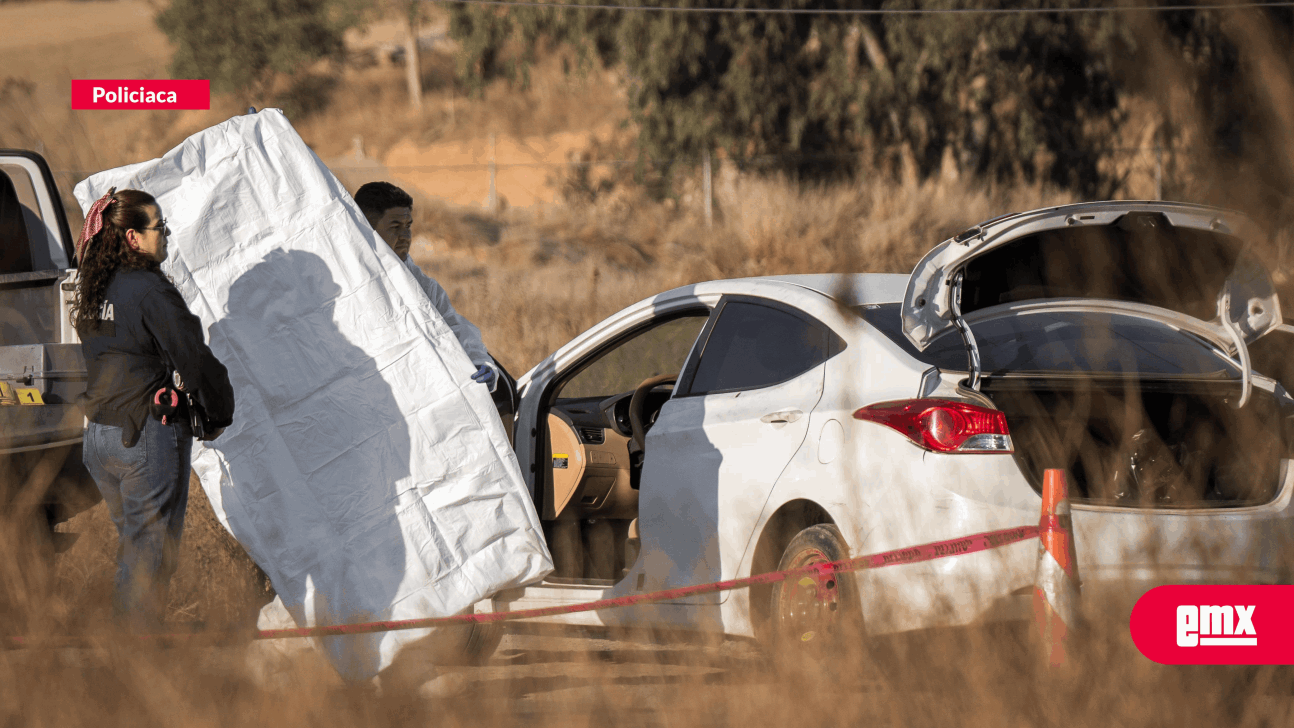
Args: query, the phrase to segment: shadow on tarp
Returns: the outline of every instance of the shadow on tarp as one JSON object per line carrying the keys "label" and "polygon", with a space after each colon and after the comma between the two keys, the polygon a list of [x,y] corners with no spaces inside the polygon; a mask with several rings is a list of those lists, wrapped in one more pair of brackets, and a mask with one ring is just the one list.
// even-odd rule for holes
{"label": "shadow on tarp", "polygon": [[[226,451],[232,484],[226,483],[221,497],[226,510],[241,509],[228,518],[236,530],[252,525],[258,537],[238,540],[273,552],[253,553],[297,623],[336,624],[384,618],[405,576],[405,541],[396,513],[396,483],[410,475],[411,437],[391,387],[383,378],[371,356],[348,340],[334,320],[335,301],[342,291],[322,257],[303,251],[275,251],[236,280],[229,289],[228,315],[215,326],[240,332],[228,339],[236,360],[227,363],[236,391],[256,390],[261,402],[239,402],[239,407],[254,408],[250,417],[269,417],[272,440],[244,444],[242,451]],[[381,634],[325,638],[324,648],[341,675],[374,675],[379,668]],[[297,487],[257,490],[264,484],[283,480],[298,479]],[[356,402],[366,403],[357,414]]]}

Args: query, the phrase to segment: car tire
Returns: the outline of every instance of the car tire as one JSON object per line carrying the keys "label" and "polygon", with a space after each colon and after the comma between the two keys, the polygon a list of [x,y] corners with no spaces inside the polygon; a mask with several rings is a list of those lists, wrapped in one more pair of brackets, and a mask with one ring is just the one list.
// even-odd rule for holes
{"label": "car tire", "polygon": [[379,686],[384,694],[413,694],[439,678],[455,674],[453,669],[484,664],[492,655],[504,633],[503,626],[496,623],[458,625],[435,628],[430,635],[403,645],[392,661],[379,675]]}
{"label": "car tire", "polygon": [[[794,577],[774,584],[770,604],[769,648],[777,665],[800,672],[804,667],[815,666],[815,673],[829,665],[839,669],[834,678],[845,678],[849,664],[865,657],[865,643],[861,608],[856,575],[846,572],[837,572],[824,583],[811,576]],[[843,560],[849,557],[847,545],[838,529],[832,524],[818,524],[800,531],[787,545],[778,566],[779,572]]]}
{"label": "car tire", "polygon": [[473,624],[463,651],[464,658],[473,665],[483,665],[493,656],[505,633],[504,626],[498,622],[488,624]]}
{"label": "car tire", "polygon": [[473,666],[485,664],[496,650],[504,634],[504,626],[497,623],[485,624],[476,623],[472,624],[439,627],[426,641],[425,648],[429,659],[436,665]]}

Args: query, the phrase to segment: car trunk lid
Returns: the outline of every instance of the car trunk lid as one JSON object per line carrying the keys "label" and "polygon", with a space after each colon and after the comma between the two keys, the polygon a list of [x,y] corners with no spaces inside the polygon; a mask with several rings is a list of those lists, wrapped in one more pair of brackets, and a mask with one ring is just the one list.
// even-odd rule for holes
{"label": "car trunk lid", "polygon": [[973,335],[961,315],[995,306],[1037,299],[1082,299],[1143,304],[1162,320],[1192,319],[1189,326],[1235,356],[1247,359],[1245,346],[1281,324],[1280,304],[1269,272],[1245,247],[1257,234],[1254,224],[1238,213],[1205,206],[1157,202],[1103,202],[1058,207],[1001,217],[970,229],[936,247],[917,264],[909,280],[902,308],[902,331],[922,351],[936,336],[954,327],[961,328],[969,350],[974,348]]}

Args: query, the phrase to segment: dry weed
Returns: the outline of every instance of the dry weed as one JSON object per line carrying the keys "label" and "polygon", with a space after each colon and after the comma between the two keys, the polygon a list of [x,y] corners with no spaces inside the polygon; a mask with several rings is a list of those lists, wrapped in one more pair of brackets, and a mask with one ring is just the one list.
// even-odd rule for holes
{"label": "dry weed", "polygon": [[511,210],[497,217],[422,200],[415,201],[415,235],[424,238],[412,248],[414,260],[446,287],[457,309],[481,327],[487,346],[515,375],[528,369],[577,334],[629,304],[671,288],[713,279],[815,272],[907,272],[931,246],[972,225],[1002,213],[1073,201],[1064,195],[1033,189],[988,190],[973,183],[934,183],[912,188],[894,187],[881,182],[807,189],[789,182],[729,175],[717,188],[718,215],[712,228],[700,216],[669,201],[655,202],[639,191],[604,197],[587,206]]}

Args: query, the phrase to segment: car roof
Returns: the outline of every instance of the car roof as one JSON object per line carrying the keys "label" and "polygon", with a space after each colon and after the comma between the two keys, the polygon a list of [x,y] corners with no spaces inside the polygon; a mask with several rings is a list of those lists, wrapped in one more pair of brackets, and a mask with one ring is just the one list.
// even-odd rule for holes
{"label": "car roof", "polygon": [[615,313],[567,342],[517,380],[519,386],[525,386],[538,370],[587,354],[589,343],[605,340],[608,331],[623,332],[627,327],[641,323],[663,311],[671,314],[693,306],[697,299],[706,300],[712,305],[725,295],[747,295],[772,299],[794,306],[801,306],[818,297],[836,301],[848,307],[863,305],[901,302],[907,285],[908,274],[808,274],[804,275],[787,275],[714,280],[682,286],[644,299]]}
{"label": "car roof", "polygon": [[787,284],[816,292],[850,306],[901,302],[909,279],[907,274],[866,273],[862,274],[809,274],[768,276],[733,280],[731,284],[748,281],[775,282]]}

